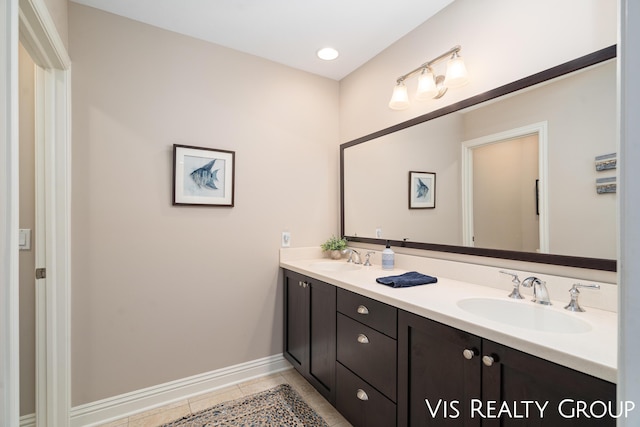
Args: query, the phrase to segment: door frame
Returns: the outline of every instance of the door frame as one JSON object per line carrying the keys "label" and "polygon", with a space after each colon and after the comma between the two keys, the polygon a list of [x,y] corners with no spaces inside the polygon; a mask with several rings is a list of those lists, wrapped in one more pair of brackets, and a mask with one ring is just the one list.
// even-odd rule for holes
{"label": "door frame", "polygon": [[0,0],[0,21],[4,30],[0,31],[0,257],[0,424],[8,426],[19,426],[19,279],[18,275],[19,267],[18,237],[19,221],[19,182],[18,97],[18,0]]}
{"label": "door frame", "polygon": [[549,253],[548,178],[548,157],[547,153],[548,147],[548,123],[544,121],[462,142],[461,168],[462,172],[462,214],[463,246],[474,247],[473,202],[473,149],[483,146],[535,134],[538,134],[538,170],[539,178],[538,191],[539,223],[539,253]]}
{"label": "door frame", "polygon": [[[36,265],[47,269],[46,283],[40,279],[36,289],[36,422],[39,427],[55,426],[68,427],[71,404],[70,381],[70,150],[71,133],[70,59],[53,21],[43,0],[4,0],[3,8],[12,24],[1,37],[6,37],[11,50],[8,62],[9,73],[6,81],[12,89],[18,87],[17,60],[18,42],[22,43],[38,68],[36,74],[36,198],[37,222],[45,227],[44,236],[44,264]],[[17,175],[18,165],[18,108],[18,91],[11,93],[9,110],[5,114],[11,124],[10,133],[0,144],[13,154],[0,162],[12,173],[2,185],[11,195],[7,204],[8,218],[0,218],[10,232],[6,249],[11,256],[7,266],[8,286],[13,295],[11,301],[2,301],[8,309],[8,320],[11,327],[11,340],[8,354],[13,372],[19,372],[19,324],[17,307],[18,289],[18,201],[19,183]],[[10,403],[1,411],[4,425],[19,425],[19,376],[15,375],[8,380]]]}

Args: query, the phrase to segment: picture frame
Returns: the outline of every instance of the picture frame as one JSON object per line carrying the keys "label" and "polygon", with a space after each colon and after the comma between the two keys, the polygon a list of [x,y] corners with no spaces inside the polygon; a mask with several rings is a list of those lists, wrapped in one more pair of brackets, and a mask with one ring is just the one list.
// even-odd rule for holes
{"label": "picture frame", "polygon": [[436,184],[436,174],[432,172],[410,171],[409,174],[409,209],[431,209],[435,208]]}
{"label": "picture frame", "polygon": [[234,207],[234,198],[235,152],[231,151],[211,148],[174,144],[173,149],[173,205]]}

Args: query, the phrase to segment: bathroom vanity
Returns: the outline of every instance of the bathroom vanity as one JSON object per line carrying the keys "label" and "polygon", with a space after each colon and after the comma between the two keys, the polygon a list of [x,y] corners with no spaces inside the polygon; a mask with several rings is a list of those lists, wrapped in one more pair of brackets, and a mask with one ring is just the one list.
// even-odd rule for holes
{"label": "bathroom vanity", "polygon": [[[527,292],[524,300],[514,301],[507,298],[510,282],[491,267],[477,266],[479,277],[495,274],[498,287],[488,287],[440,276],[437,284],[396,289],[375,283],[375,278],[405,272],[408,266],[424,269],[431,262],[435,270],[442,261],[399,255],[401,267],[391,272],[381,270],[379,266],[365,267],[323,259],[281,255],[280,265],[283,269],[285,302],[284,355],[309,382],[355,426],[416,426],[431,425],[500,426],[519,425],[600,426],[615,425],[615,420],[607,415],[616,412],[616,316],[614,312],[588,307],[585,313],[563,312],[564,300],[557,300],[557,280],[565,292],[568,285],[560,278],[544,277],[550,287],[553,307],[533,305]],[[519,304],[511,316],[535,316],[532,324],[487,319],[481,313],[465,311],[461,302],[471,299],[498,303],[491,310],[501,310],[500,305]],[[554,321],[545,325],[546,314]],[[563,325],[565,314],[567,320],[571,326]],[[604,407],[613,401],[611,409]]]}

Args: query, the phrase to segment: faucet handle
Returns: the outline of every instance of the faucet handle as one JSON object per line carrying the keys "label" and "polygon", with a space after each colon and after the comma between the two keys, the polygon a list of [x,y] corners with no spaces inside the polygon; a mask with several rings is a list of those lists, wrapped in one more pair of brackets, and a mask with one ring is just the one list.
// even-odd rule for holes
{"label": "faucet handle", "polygon": [[564,308],[570,311],[577,312],[582,312],[586,311],[578,304],[578,299],[580,292],[578,288],[596,289],[600,289],[600,285],[595,284],[585,285],[579,283],[575,283],[569,291],[571,298],[570,303],[566,306]]}
{"label": "faucet handle", "polygon": [[513,288],[512,292],[508,295],[509,298],[518,299],[524,299],[520,293],[519,291],[519,287],[521,283],[519,279],[518,274],[511,272],[503,270],[498,271],[503,274],[508,275],[512,277]]}
{"label": "faucet handle", "polygon": [[369,251],[364,255],[366,256],[365,261],[363,265],[366,266],[370,266],[372,265],[370,261],[370,256],[376,253],[373,251]]}

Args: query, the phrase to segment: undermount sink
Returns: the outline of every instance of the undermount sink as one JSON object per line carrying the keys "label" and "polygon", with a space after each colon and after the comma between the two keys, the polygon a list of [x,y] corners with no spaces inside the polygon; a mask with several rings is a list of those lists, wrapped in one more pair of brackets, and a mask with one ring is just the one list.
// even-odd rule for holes
{"label": "undermount sink", "polygon": [[527,300],[516,301],[486,298],[470,298],[458,301],[457,305],[463,310],[480,317],[520,328],[544,332],[561,333],[584,333],[591,330],[591,324],[568,313],[562,313],[545,306],[535,304]]}
{"label": "undermount sink", "polygon": [[338,272],[351,271],[358,270],[362,266],[349,263],[336,261],[328,261],[326,262],[319,262],[311,264],[310,267],[318,270],[330,272]]}

